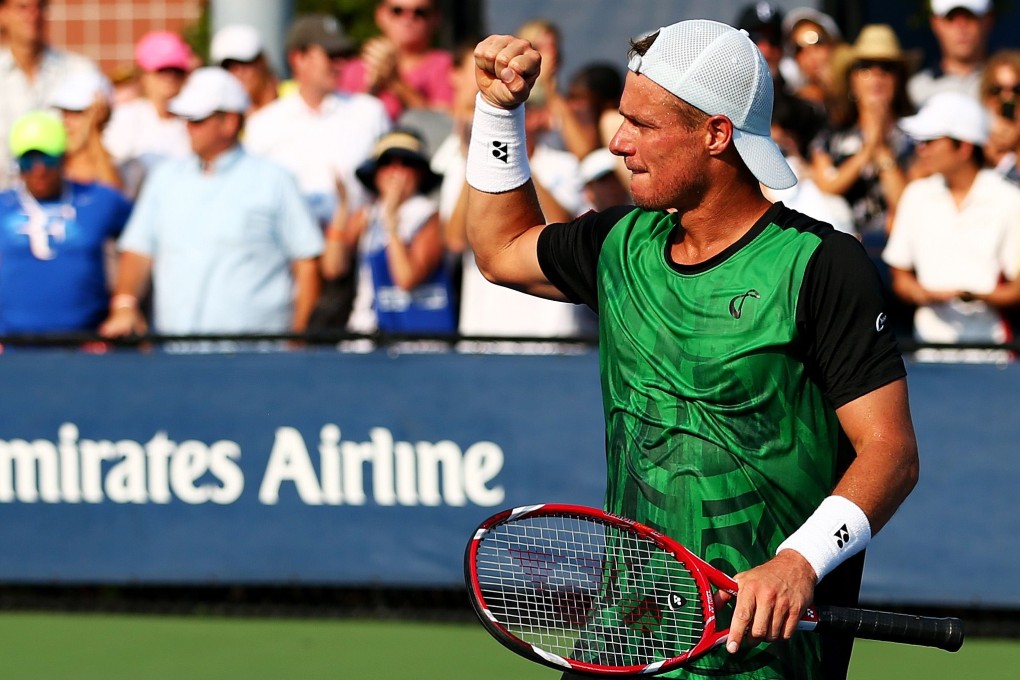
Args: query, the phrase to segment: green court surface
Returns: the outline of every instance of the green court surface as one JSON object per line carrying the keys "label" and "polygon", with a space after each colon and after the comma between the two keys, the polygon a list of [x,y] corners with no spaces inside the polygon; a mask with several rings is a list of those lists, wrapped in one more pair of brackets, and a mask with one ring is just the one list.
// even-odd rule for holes
{"label": "green court surface", "polygon": [[[387,621],[215,618],[170,618],[142,616],[0,613],[0,678],[7,680],[178,680],[361,679],[400,680],[557,680],[559,673],[521,659],[495,642],[478,625]],[[913,680],[950,679],[1015,680],[1020,666],[1020,640],[971,639],[958,654],[893,644],[858,642],[851,671],[851,680]]]}

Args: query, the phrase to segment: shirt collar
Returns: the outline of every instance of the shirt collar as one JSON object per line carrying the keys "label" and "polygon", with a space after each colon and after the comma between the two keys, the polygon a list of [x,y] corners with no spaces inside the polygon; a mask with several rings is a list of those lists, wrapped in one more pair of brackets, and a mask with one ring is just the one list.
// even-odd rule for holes
{"label": "shirt collar", "polygon": [[[228,171],[240,161],[244,154],[244,151],[240,144],[235,144],[233,147],[223,152],[211,163],[212,169],[211,175],[219,175]],[[200,158],[196,155],[192,154],[192,160],[195,168],[201,172],[203,169],[203,164]]]}

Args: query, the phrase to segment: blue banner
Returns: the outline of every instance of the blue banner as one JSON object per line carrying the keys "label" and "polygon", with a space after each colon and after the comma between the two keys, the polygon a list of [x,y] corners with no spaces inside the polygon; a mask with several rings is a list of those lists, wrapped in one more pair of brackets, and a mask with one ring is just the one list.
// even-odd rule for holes
{"label": "blue banner", "polygon": [[0,360],[0,494],[0,580],[8,582],[261,583],[448,585],[460,581],[460,558],[472,528],[499,508],[554,498],[599,505],[605,466],[596,355],[562,357],[353,354],[312,352],[218,355],[16,353]]}
{"label": "blue banner", "polygon": [[[0,361],[0,583],[260,584],[454,586],[462,584],[462,553],[472,530],[484,517],[506,507],[547,501],[600,505],[604,488],[604,436],[596,352],[551,356],[370,353],[305,352],[217,354],[14,352]],[[1020,606],[1020,587],[1011,576],[1020,554],[1012,538],[1017,526],[1011,498],[1020,481],[1020,420],[1014,416],[1020,397],[1020,367],[910,364],[911,402],[923,458],[920,486],[870,547],[863,594],[867,602]]]}

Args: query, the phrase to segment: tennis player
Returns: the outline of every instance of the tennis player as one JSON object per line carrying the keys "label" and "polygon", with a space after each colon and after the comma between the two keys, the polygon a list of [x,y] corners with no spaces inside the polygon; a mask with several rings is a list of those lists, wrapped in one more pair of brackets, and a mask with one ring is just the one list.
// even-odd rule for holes
{"label": "tennis player", "polygon": [[635,205],[588,213],[568,223],[546,224],[530,179],[523,129],[523,104],[540,70],[540,55],[526,42],[507,36],[490,36],[475,51],[479,88],[468,160],[468,235],[480,269],[490,280],[543,297],[587,305],[599,313],[601,368],[607,436],[607,509],[659,529],[725,571],[738,572],[739,592],[732,610],[733,633],[725,646],[669,677],[842,679],[847,673],[851,640],[793,634],[797,620],[809,603],[856,604],[866,543],[890,518],[917,481],[918,463],[903,362],[888,326],[879,278],[856,239],[763,197],[760,185],[778,189],[794,185],[795,177],[769,134],[774,87],[765,61],[747,35],[717,22],[697,20],[672,24],[633,44],[620,111],[624,121],[609,146],[631,169]]}

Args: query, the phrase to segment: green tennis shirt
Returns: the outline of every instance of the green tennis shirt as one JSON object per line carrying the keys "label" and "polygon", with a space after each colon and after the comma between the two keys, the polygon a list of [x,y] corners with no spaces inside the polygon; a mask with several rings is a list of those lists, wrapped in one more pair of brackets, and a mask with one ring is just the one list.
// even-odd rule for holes
{"label": "green tennis shirt", "polygon": [[[778,545],[805,520],[831,491],[854,455],[836,419],[835,409],[906,374],[893,334],[886,328],[883,292],[877,273],[856,239],[777,203],[736,243],[708,261],[688,267],[675,264],[668,254],[680,228],[677,214],[628,207],[587,214],[571,222],[547,226],[539,241],[538,256],[545,275],[572,301],[588,305],[599,314],[600,364],[607,446],[606,509],[655,527],[729,574],[743,571],[771,559]],[[833,668],[848,664],[849,646],[825,659],[821,636],[800,635],[788,644],[763,645],[732,658],[722,650],[669,677],[832,678]],[[855,559],[825,579],[815,601],[855,603],[863,561]]]}

